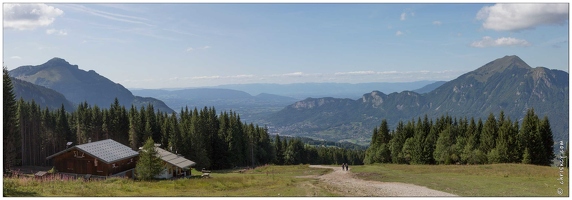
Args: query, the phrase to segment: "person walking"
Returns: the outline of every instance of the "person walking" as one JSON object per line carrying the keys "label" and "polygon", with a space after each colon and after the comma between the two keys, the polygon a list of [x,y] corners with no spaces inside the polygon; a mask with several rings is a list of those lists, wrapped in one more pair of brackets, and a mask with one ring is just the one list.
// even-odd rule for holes
{"label": "person walking", "polygon": [[346,171],[349,171],[349,167],[347,163],[345,165]]}
{"label": "person walking", "polygon": [[342,169],[344,172],[345,168],[345,163],[342,163]]}

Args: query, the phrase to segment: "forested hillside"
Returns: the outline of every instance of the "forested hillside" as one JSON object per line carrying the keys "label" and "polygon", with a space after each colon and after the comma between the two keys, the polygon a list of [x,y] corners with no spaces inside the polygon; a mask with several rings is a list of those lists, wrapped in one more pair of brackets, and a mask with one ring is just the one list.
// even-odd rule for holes
{"label": "forested hillside", "polygon": [[389,127],[395,128],[399,121],[414,119],[428,115],[429,118],[435,118],[446,114],[456,117],[463,117],[486,118],[491,112],[496,113],[502,110],[506,116],[521,123],[528,109],[533,108],[538,115],[542,117],[546,116],[550,119],[555,141],[568,141],[569,123],[569,76],[567,72],[540,67],[532,68],[517,56],[506,56],[490,62],[475,70],[462,75],[455,79],[447,82],[430,92],[423,94],[409,91],[387,94],[377,91],[365,94],[359,99],[321,98],[309,98],[290,105],[267,118],[268,126],[275,126],[278,132],[285,134],[339,141],[350,139],[368,143],[371,136],[371,130],[380,123],[381,119],[386,119]]}
{"label": "forested hillside", "polygon": [[343,162],[349,162],[353,164],[362,164],[364,150],[350,150],[334,147],[306,145],[298,138],[281,141],[278,135],[272,141],[265,127],[242,122],[239,115],[234,112],[221,112],[218,116],[214,107],[199,109],[182,109],[178,114],[155,111],[152,103],[137,109],[133,104],[128,110],[116,98],[109,108],[101,108],[96,105],[90,105],[86,102],[80,103],[73,112],[67,112],[63,106],[58,109],[42,108],[34,102],[16,101],[13,92],[13,86],[6,69],[4,69],[4,153],[4,171],[15,165],[36,165],[49,166],[48,156],[66,149],[68,141],[75,145],[106,139],[112,139],[130,147],[134,150],[138,150],[147,138],[151,138],[162,147],[196,162],[196,168],[222,169],[267,164],[298,164],[302,163],[323,164],[339,164]]}
{"label": "forested hillside", "polygon": [[65,96],[58,92],[51,89],[14,78],[11,78],[14,88],[14,93],[17,99],[23,98],[26,101],[34,101],[38,104],[43,108],[47,107],[53,110],[59,108],[63,105],[67,110],[71,110],[75,109],[74,104],[67,99],[66,100]]}
{"label": "forested hillside", "polygon": [[497,117],[491,113],[484,123],[481,119],[453,118],[449,116],[442,116],[434,121],[425,116],[423,120],[404,122],[400,121],[394,131],[389,129],[387,121],[383,120],[379,127],[374,127],[371,144],[366,153],[364,163],[435,164],[483,164],[506,163],[519,163],[541,165],[549,165],[553,163],[554,154],[553,152],[554,140],[548,117],[541,119],[535,114],[534,109],[530,109],[526,114],[521,125],[517,120],[513,120],[501,111]]}

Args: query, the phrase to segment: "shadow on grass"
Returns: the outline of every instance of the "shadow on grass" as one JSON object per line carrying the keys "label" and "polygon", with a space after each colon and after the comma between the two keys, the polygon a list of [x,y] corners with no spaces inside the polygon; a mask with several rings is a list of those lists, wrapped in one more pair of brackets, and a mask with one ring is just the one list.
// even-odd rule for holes
{"label": "shadow on grass", "polygon": [[21,191],[13,189],[8,189],[4,191],[3,196],[4,197],[36,197],[40,196],[39,194],[35,192],[31,192]]}

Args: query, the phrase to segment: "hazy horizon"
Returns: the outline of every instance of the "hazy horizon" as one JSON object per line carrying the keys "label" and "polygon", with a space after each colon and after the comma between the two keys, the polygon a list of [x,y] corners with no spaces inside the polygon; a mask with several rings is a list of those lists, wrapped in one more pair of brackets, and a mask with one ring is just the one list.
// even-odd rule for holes
{"label": "hazy horizon", "polygon": [[86,71],[92,70],[128,88],[154,89],[167,88],[211,87],[220,85],[264,83],[279,84],[306,83],[350,83],[436,81],[448,81],[506,55],[517,55],[532,67],[541,66],[568,72],[569,48],[569,17],[568,4],[478,4],[452,3],[426,4],[348,3],[257,3],[229,4],[189,3],[167,4],[160,3],[106,4],[101,3],[81,4],[17,4],[5,3],[3,18],[3,50],[4,64],[10,70],[25,65],[39,65],[54,57],[60,57]]}

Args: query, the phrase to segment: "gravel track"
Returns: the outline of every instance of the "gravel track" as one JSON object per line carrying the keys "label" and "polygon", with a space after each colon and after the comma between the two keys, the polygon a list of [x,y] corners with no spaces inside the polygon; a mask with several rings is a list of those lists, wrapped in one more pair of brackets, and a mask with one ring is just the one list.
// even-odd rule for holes
{"label": "gravel track", "polygon": [[[313,177],[322,181],[335,188],[336,188],[337,192],[335,192],[345,196],[373,196],[377,197],[382,196],[403,196],[407,197],[416,196],[426,196],[430,197],[443,196],[457,196],[452,194],[427,188],[426,187],[403,183],[393,182],[387,182],[369,181],[356,178],[354,176],[350,171],[345,171],[341,170],[341,167],[336,167],[317,165],[310,165],[310,167],[317,168],[327,168],[335,170],[331,173]],[[304,177],[308,179],[312,177]]]}

